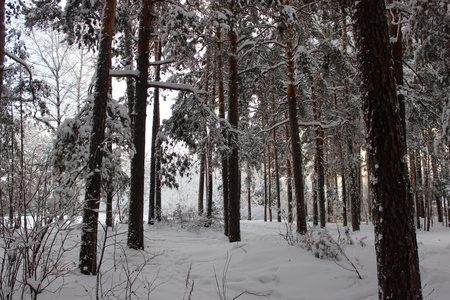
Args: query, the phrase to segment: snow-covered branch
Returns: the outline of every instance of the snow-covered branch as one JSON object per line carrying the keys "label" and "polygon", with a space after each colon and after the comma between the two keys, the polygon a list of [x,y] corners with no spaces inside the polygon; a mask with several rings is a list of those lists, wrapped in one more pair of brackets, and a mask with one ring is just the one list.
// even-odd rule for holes
{"label": "snow-covered branch", "polygon": [[31,69],[25,61],[14,54],[6,50],[5,51],[5,55],[6,55],[14,60],[20,64],[25,67],[29,75],[30,79],[30,88],[32,95],[32,100],[35,101],[36,99],[36,97],[33,85],[32,84],[33,79],[32,77],[32,73]]}
{"label": "snow-covered branch", "polygon": [[191,92],[195,94],[206,94],[207,92],[203,90],[198,90],[196,89],[192,86],[188,84],[182,84],[166,82],[154,81],[149,81],[148,83],[148,87],[159,88],[175,90]]}
{"label": "snow-covered branch", "polygon": [[149,62],[149,65],[152,66],[158,66],[171,63],[176,61],[174,60],[176,59],[166,59],[168,60],[157,61]]}

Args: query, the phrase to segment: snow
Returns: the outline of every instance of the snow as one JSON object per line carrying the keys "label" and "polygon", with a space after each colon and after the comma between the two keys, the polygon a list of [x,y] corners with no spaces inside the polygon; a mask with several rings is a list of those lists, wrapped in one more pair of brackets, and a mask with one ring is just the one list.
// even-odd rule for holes
{"label": "snow", "polygon": [[[313,253],[297,246],[289,246],[280,233],[285,233],[285,225],[282,223],[257,221],[241,221],[242,243],[229,243],[220,227],[206,228],[202,226],[181,226],[166,222],[151,226],[145,224],[145,251],[129,250],[126,245],[127,225],[119,225],[115,231],[110,233],[99,278],[102,285],[101,297],[108,299],[125,299],[130,290],[126,286],[132,285],[132,299],[146,299],[149,293],[151,299],[187,299],[193,283],[192,299],[221,299],[220,294],[226,293],[226,299],[232,299],[241,294],[240,299],[368,299],[377,299],[376,266],[373,237],[373,226],[363,224],[360,232],[349,234],[355,242],[351,245],[345,245],[345,253],[357,267],[363,278],[361,280],[344,259],[337,261],[316,258]],[[450,258],[450,237],[447,228],[436,226],[429,232],[419,232],[418,237],[421,268],[425,299],[448,299],[450,271],[447,263]],[[50,299],[61,298],[66,300],[95,298],[95,277],[82,275],[74,266],[74,271],[52,284],[53,290],[60,284],[60,288],[55,294],[46,290],[38,299]],[[78,259],[78,249],[76,248],[64,258],[76,266]],[[338,235],[337,225],[328,224],[328,231],[336,240]],[[78,242],[78,231],[72,235],[73,242]],[[339,232],[343,235],[344,229],[340,228]]]}

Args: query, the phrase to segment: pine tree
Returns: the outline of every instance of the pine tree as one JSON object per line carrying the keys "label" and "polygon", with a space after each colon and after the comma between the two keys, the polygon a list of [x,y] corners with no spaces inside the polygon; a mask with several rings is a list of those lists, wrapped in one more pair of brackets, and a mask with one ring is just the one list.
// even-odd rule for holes
{"label": "pine tree", "polygon": [[129,207],[128,234],[128,238],[127,243],[130,248],[137,249],[144,249],[143,214],[144,188],[145,138],[145,126],[148,90],[148,84],[150,43],[152,16],[152,12],[154,1],[150,0],[141,0],[139,31],[137,66],[139,73],[136,83],[135,113],[136,112],[133,134],[133,141],[135,148],[135,153],[131,161],[131,181]]}
{"label": "pine tree", "polygon": [[358,54],[363,82],[362,86],[367,130],[367,141],[369,145],[369,170],[371,178],[371,186],[374,203],[375,242],[377,261],[379,293],[379,299],[422,299],[418,254],[415,230],[413,223],[413,204],[407,190],[408,186],[407,167],[404,158],[404,145],[399,107],[392,64],[385,5],[384,0],[356,1],[354,7],[354,16]]}
{"label": "pine tree", "polygon": [[116,0],[106,0],[104,8],[102,26],[102,33],[99,46],[99,50],[97,66],[97,77],[94,89],[94,102],[93,117],[92,136],[89,149],[88,176],[87,178],[85,200],[83,214],[80,256],[80,269],[83,274],[92,275],[97,275],[97,240],[98,218],[98,211],[100,202],[101,182],[102,151],[101,147],[104,140],[105,132],[106,108],[108,97],[109,73],[111,65],[111,44],[113,36],[114,22],[115,20]]}

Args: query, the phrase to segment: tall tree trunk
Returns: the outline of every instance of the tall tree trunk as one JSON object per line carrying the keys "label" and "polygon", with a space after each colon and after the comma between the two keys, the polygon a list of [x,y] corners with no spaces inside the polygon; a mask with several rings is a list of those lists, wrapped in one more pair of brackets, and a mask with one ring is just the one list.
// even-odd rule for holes
{"label": "tall tree trunk", "polygon": [[318,185],[317,174],[318,166],[317,168],[318,162],[317,152],[316,150],[316,154],[314,157],[314,174],[312,182],[312,186],[313,192],[312,190],[313,196],[313,225],[316,226],[319,224],[319,216],[318,197]]}
{"label": "tall tree trunk", "polygon": [[[293,205],[292,184],[291,159],[290,161],[288,154],[286,157],[286,173],[287,189],[288,209],[288,223],[292,223],[293,219],[292,212]],[[288,126],[285,127],[286,137],[286,145],[290,144],[289,143],[290,136],[289,135],[289,130]],[[287,120],[287,116],[286,114],[286,118]]]}
{"label": "tall tree trunk", "polygon": [[199,180],[198,199],[198,215],[203,215],[204,211],[204,196],[205,176],[205,153],[202,151],[200,158],[200,163]]}
{"label": "tall tree trunk", "polygon": [[[442,203],[442,199],[437,190],[434,186],[433,193],[436,202],[438,218],[438,222],[443,223],[443,218]],[[435,155],[433,155],[432,158],[431,163],[432,165],[433,181],[435,185],[438,182],[439,178],[438,164],[437,159]]]}
{"label": "tall tree trunk", "polygon": [[209,139],[208,138],[207,157],[207,166],[208,164],[207,173],[207,177],[208,181],[207,188],[208,186],[207,193],[207,197],[206,201],[207,207],[206,213],[207,211],[207,218],[210,219],[212,218],[213,197],[213,175],[212,158],[212,154],[211,143]]}
{"label": "tall tree trunk", "polygon": [[[276,129],[275,127],[272,129],[273,141],[274,157],[275,171],[276,188],[277,210],[277,221],[281,223],[281,198],[280,185],[279,172],[278,155],[278,151],[276,143],[277,138],[276,137]],[[272,93],[272,121],[275,126],[275,98],[273,91]]]}
{"label": "tall tree trunk", "polygon": [[2,98],[3,85],[4,73],[4,66],[5,46],[5,37],[6,33],[5,24],[5,0],[0,0],[0,101]]}
{"label": "tall tree trunk", "polygon": [[352,227],[353,231],[360,231],[360,199],[358,193],[358,183],[357,172],[356,168],[358,158],[355,158],[355,153],[353,147],[353,143],[352,136],[353,135],[349,134],[348,139],[348,154],[350,158],[349,166],[350,172],[351,187],[350,188],[350,197],[351,215]]}
{"label": "tall tree trunk", "polygon": [[[114,189],[112,177],[113,176],[112,171],[113,170],[108,170],[109,175],[108,176],[106,196],[106,226],[112,228],[113,226],[113,199]],[[107,149],[110,155],[112,152],[112,142],[108,140],[107,145]]]}
{"label": "tall tree trunk", "polygon": [[354,10],[355,34],[362,77],[364,101],[364,107],[369,155],[369,168],[372,179],[371,186],[374,203],[375,243],[377,262],[379,299],[422,299],[422,295],[418,255],[414,224],[413,205],[408,190],[407,164],[404,160],[405,148],[404,137],[399,112],[399,104],[392,67],[391,54],[384,0],[375,0],[371,1],[355,1]]}
{"label": "tall tree trunk", "polygon": [[[132,27],[132,23],[130,19],[128,19],[124,27],[124,33],[125,55],[125,68],[131,70],[133,69],[133,46]],[[131,123],[131,129],[134,130],[135,124],[135,117],[136,113],[135,108],[135,85],[133,77],[126,77],[126,91],[128,103],[128,112],[130,117]],[[127,0],[127,7],[129,11],[132,5],[131,0]]]}
{"label": "tall tree trunk", "polygon": [[344,227],[348,226],[347,204],[348,203],[346,183],[346,174],[344,165],[343,161],[342,152],[341,146],[340,148],[341,158],[342,164],[341,168],[342,188],[342,195],[343,209],[342,213],[343,221],[343,225]]}
{"label": "tall tree trunk", "polygon": [[136,89],[135,110],[136,114],[135,123],[135,127],[133,133],[133,141],[135,149],[135,153],[131,161],[131,181],[129,205],[128,236],[127,244],[130,248],[137,249],[144,249],[143,214],[144,181],[145,143],[145,126],[147,102],[148,76],[151,29],[153,0],[142,0],[140,14],[137,66],[139,73],[136,83]]}
{"label": "tall tree trunk", "polygon": [[[217,80],[218,90],[219,112],[219,118],[224,121],[225,117],[225,98],[223,76],[223,69],[222,46],[222,41],[221,28],[217,26],[216,31],[217,44],[216,42],[217,50],[217,54],[216,58],[217,62]],[[229,219],[228,202],[228,161],[226,153],[221,153],[222,177],[223,204],[224,216],[224,234],[228,237],[228,223]],[[224,141],[228,140],[226,126],[222,124],[222,132]]]}
{"label": "tall tree trunk", "polygon": [[422,166],[422,157],[420,149],[415,151],[416,177],[416,185],[417,199],[418,205],[417,209],[421,218],[425,218],[425,212],[424,191],[423,179]]}
{"label": "tall tree trunk", "polygon": [[246,180],[247,186],[247,197],[248,211],[248,215],[247,219],[250,220],[252,219],[251,212],[251,176],[251,170],[249,166],[247,169],[247,176]]}
{"label": "tall tree trunk", "polygon": [[430,192],[429,194],[430,188],[430,183],[429,176],[430,178],[429,169],[429,154],[428,156],[429,151],[427,151],[423,157],[424,173],[424,185],[425,207],[425,217],[424,224],[426,224],[426,230],[428,231],[430,230],[431,222],[431,209]]}
{"label": "tall tree trunk", "polygon": [[94,98],[93,121],[91,139],[89,149],[89,157],[87,171],[88,177],[87,177],[85,198],[83,212],[81,243],[79,266],[81,273],[88,275],[97,275],[97,244],[98,214],[101,192],[101,178],[102,160],[103,152],[101,148],[105,135],[105,129],[106,111],[108,98],[109,76],[109,72],[111,65],[111,45],[113,34],[116,6],[116,0],[106,0],[104,7],[102,25],[102,33],[99,47],[97,67],[97,76],[94,88]]}
{"label": "tall tree trunk", "polygon": [[[326,221],[325,198],[325,193],[324,186],[325,188],[324,171],[324,161],[323,146],[324,134],[323,130],[320,126],[316,126],[315,131],[316,139],[315,137],[316,147],[316,173],[317,179],[316,183],[317,185],[317,200],[319,207],[319,217],[320,227],[323,228],[326,226]],[[320,104],[317,103],[315,95],[314,87],[311,87],[311,92],[313,104],[313,112],[315,121],[320,122],[321,112]]]}
{"label": "tall tree trunk", "polygon": [[[287,68],[288,90],[287,88],[288,96],[288,105],[289,125],[291,140],[291,151],[295,193],[297,216],[297,232],[303,234],[307,232],[306,217],[306,213],[304,197],[303,166],[302,168],[302,151],[299,130],[297,112],[297,99],[295,83],[295,70],[293,54],[293,42],[292,29],[288,23],[287,33],[288,37],[286,48]],[[285,1],[288,6],[290,1]]]}
{"label": "tall tree trunk", "polygon": [[[203,139],[204,141],[202,158],[203,170],[203,179],[200,181],[204,181],[206,176],[206,183],[207,199],[209,194],[209,170],[210,166],[208,162],[209,154],[209,150],[208,133],[207,128],[205,122],[204,127]],[[210,62],[210,52],[208,48],[206,55],[207,56],[206,63],[206,67],[204,76],[205,80],[204,87],[205,92],[204,99],[204,105],[208,107],[209,97],[209,84]],[[203,207],[203,196],[204,192],[199,190],[199,209],[200,207],[200,201],[202,202],[201,206]],[[208,213],[208,204],[207,207],[207,215]],[[200,200],[200,193],[202,198]],[[201,187],[203,190],[203,184]],[[207,216],[210,218],[210,215]],[[200,210],[199,213],[200,215]],[[200,185],[199,188],[200,189]]]}
{"label": "tall tree trunk", "polygon": [[[238,135],[237,133],[239,117],[238,112],[238,73],[237,50],[237,37],[234,26],[233,19],[228,33],[230,44],[229,67],[229,94],[228,99],[229,103],[228,118],[231,129],[229,132],[229,144],[231,152],[228,158],[228,173],[229,219],[229,229],[228,236],[230,242],[237,242],[241,240],[240,229],[240,193],[241,189],[240,184],[238,142]],[[234,12],[234,2],[230,2],[229,5],[230,11]]]}
{"label": "tall tree trunk", "polygon": [[271,186],[272,180],[272,169],[271,156],[270,145],[268,142],[267,146],[268,160],[268,200],[267,207],[269,215],[269,221],[272,222],[272,207],[271,209],[272,203],[272,184]]}
{"label": "tall tree trunk", "polygon": [[415,200],[415,204],[416,228],[419,229],[421,228],[420,211],[420,205],[419,194],[417,184],[417,176],[416,165],[415,150],[411,150],[410,153],[410,169],[411,169],[410,173],[412,184],[413,200]]}
{"label": "tall tree trunk", "polygon": [[161,173],[160,175],[161,167],[161,141],[157,138],[156,145],[156,166],[155,173],[156,177],[155,184],[155,210],[156,220],[161,223],[162,217],[161,188]]}
{"label": "tall tree trunk", "polygon": [[267,178],[267,172],[266,159],[266,155],[264,150],[264,222],[267,222],[267,215],[268,205],[268,201]]}
{"label": "tall tree trunk", "polygon": [[[153,109],[152,129],[151,144],[150,172],[149,202],[148,224],[154,224],[156,209],[156,183],[158,175],[157,174],[157,160],[159,159],[157,154],[158,150],[157,145],[157,137],[159,132],[160,126],[160,93],[159,88],[154,88]],[[160,62],[161,58],[161,42],[156,40],[154,44],[155,50],[155,60]],[[158,63],[155,68],[155,81],[159,82],[161,78],[160,77],[160,66]]]}

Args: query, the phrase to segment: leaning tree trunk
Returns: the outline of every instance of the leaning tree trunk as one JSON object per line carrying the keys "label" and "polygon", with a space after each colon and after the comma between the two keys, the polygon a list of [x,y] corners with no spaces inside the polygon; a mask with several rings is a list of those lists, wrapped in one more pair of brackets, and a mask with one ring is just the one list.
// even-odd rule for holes
{"label": "leaning tree trunk", "polygon": [[422,299],[422,295],[417,244],[414,223],[413,204],[407,190],[408,186],[407,165],[404,159],[405,147],[401,121],[399,114],[399,101],[397,96],[392,62],[384,0],[374,0],[372,1],[355,1],[354,9],[355,35],[362,77],[363,97],[369,156],[369,168],[371,179],[371,186],[374,203],[375,247],[376,251],[379,293],[379,299]]}
{"label": "leaning tree trunk", "polygon": [[105,129],[106,111],[108,98],[109,80],[109,72],[111,65],[111,45],[115,20],[116,0],[106,0],[104,8],[102,26],[102,34],[99,47],[98,59],[96,72],[97,76],[94,88],[94,98],[93,121],[91,139],[89,149],[89,157],[87,169],[87,178],[85,198],[83,212],[80,257],[79,266],[82,273],[88,275],[97,275],[97,244],[98,214],[101,192],[101,175],[103,152],[101,148],[105,137]]}
{"label": "leaning tree trunk", "polygon": [[152,9],[154,1],[150,0],[142,0],[141,5],[139,31],[137,66],[139,73],[136,83],[135,115],[135,127],[133,133],[133,141],[135,149],[135,153],[131,161],[131,180],[129,206],[128,235],[127,245],[131,248],[136,249],[144,249],[143,215],[144,183],[145,142],[145,127],[146,115],[149,66],[150,39],[151,35]]}
{"label": "leaning tree trunk", "polygon": [[[229,56],[229,94],[228,98],[229,102],[228,119],[229,123],[231,126],[229,133],[229,145],[231,152],[228,158],[228,171],[229,221],[229,229],[228,236],[230,242],[237,242],[241,240],[240,231],[240,184],[238,142],[238,136],[237,132],[238,126],[238,75],[237,52],[237,36],[232,22],[229,31],[230,48],[231,52]],[[231,1],[230,6],[230,11],[234,10],[234,5]]]}

